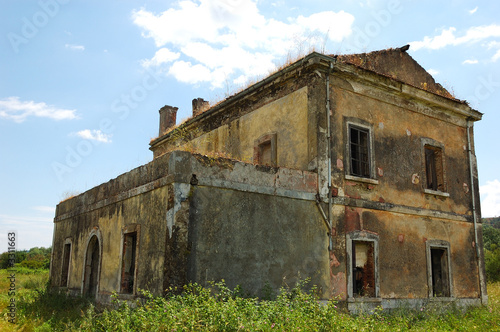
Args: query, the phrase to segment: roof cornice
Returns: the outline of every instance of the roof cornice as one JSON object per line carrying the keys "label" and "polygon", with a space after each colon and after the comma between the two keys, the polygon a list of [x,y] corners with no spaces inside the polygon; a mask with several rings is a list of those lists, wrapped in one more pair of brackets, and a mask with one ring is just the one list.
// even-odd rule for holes
{"label": "roof cornice", "polygon": [[[472,109],[466,102],[448,98],[426,90],[421,88],[415,87],[399,80],[355,65],[338,61],[336,56],[331,56],[322,54],[314,52],[281,69],[262,80],[229,97],[202,113],[188,120],[180,126],[161,136],[151,141],[149,149],[162,144],[162,142],[169,139],[171,133],[180,127],[188,129],[196,123],[214,115],[247,96],[287,74],[296,70],[308,67],[315,66],[320,70],[325,72],[330,70],[334,73],[348,76],[361,82],[365,82],[371,86],[378,87],[407,97],[414,100],[419,100],[427,104],[433,105],[439,108],[469,120],[478,121],[482,119],[482,114],[476,110]],[[381,84],[380,77],[382,77],[392,83],[390,84]]]}

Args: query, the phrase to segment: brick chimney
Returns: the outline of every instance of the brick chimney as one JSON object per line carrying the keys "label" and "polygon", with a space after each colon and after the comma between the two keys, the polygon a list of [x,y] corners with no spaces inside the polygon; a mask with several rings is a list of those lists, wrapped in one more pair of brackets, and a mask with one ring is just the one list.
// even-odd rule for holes
{"label": "brick chimney", "polygon": [[178,107],[174,107],[166,105],[159,110],[160,117],[159,134],[160,136],[168,129],[176,125],[176,116],[178,109]]}
{"label": "brick chimney", "polygon": [[201,98],[197,98],[192,100],[192,103],[193,117],[196,116],[209,108],[209,102]]}

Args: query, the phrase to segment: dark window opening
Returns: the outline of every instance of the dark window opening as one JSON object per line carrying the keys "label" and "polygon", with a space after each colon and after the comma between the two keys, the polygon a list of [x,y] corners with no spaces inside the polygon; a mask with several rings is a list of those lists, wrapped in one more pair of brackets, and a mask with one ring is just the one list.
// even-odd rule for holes
{"label": "dark window opening", "polygon": [[353,283],[353,297],[375,297],[375,273],[374,250],[374,244],[370,241],[353,241],[352,250],[352,265],[353,269],[352,273]]}
{"label": "dark window opening", "polygon": [[272,148],[272,146],[271,141],[267,141],[259,145],[259,164],[271,166],[273,165]]}
{"label": "dark window opening", "polygon": [[137,234],[136,232],[130,233],[124,235],[122,258],[121,284],[121,293],[133,293],[134,289],[135,266],[136,256]]}
{"label": "dark window opening", "polygon": [[449,271],[448,262],[448,257],[447,250],[443,248],[431,248],[431,262],[432,284],[433,296],[438,297],[450,297]]}
{"label": "dark window opening", "polygon": [[69,267],[70,259],[71,245],[72,244],[68,243],[64,245],[63,253],[62,270],[61,281],[60,286],[65,287],[66,287],[68,282]]}
{"label": "dark window opening", "polygon": [[276,167],[277,165],[277,151],[276,147],[277,141],[277,136],[274,132],[273,134],[267,134],[262,136],[254,142],[254,159],[253,157],[254,162],[263,165],[271,166]]}
{"label": "dark window opening", "polygon": [[444,184],[444,178],[443,165],[442,152],[441,148],[436,147],[428,145],[425,145],[425,165],[427,182],[426,184],[428,189],[436,191],[445,191]]}
{"label": "dark window opening", "polygon": [[370,178],[369,145],[369,131],[365,129],[361,129],[356,127],[350,127],[350,151],[351,171],[351,175]]}

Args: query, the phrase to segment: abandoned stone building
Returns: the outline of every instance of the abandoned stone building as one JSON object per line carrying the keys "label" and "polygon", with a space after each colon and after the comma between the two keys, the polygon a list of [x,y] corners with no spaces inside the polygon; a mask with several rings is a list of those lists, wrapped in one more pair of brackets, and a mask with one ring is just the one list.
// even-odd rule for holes
{"label": "abandoned stone building", "polygon": [[312,53],[213,106],[198,98],[193,100],[193,117],[176,127],[176,107],[161,107],[159,136],[150,143],[154,158],[151,162],[59,204],[55,215],[51,275],[52,286],[73,294],[88,295],[103,303],[108,303],[113,292],[123,299],[134,299],[142,288],[161,296],[166,289],[194,282],[203,284],[224,279],[229,287],[239,286],[258,296],[267,284],[275,288],[307,278],[318,287],[322,299],[339,298],[352,312],[381,306],[391,308],[401,305],[419,306],[429,302],[455,302],[461,305],[479,305],[487,301],[483,259],[477,172],[473,126],[483,115],[446,91],[406,52],[407,47],[352,55],[330,56]]}

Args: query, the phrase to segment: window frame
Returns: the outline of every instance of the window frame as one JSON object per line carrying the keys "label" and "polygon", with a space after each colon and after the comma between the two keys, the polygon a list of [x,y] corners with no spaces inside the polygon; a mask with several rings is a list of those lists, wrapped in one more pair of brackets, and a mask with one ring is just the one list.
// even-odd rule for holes
{"label": "window frame", "polygon": [[[349,299],[358,299],[363,300],[380,298],[380,289],[379,266],[379,236],[375,234],[364,231],[354,231],[346,234],[346,251],[347,255],[346,259],[347,267],[347,295]],[[354,277],[353,268],[354,270],[353,261],[354,258],[353,253],[353,248],[356,242],[371,242],[373,246],[374,282],[375,297],[359,296],[355,296],[354,291]]]}
{"label": "window frame", "polygon": [[[372,184],[378,184],[378,181],[376,177],[374,139],[374,129],[372,124],[366,121],[357,118],[345,117],[344,120],[345,124],[344,129],[345,145],[344,152],[344,163],[345,179],[369,183]],[[367,145],[368,155],[368,168],[369,176],[362,176],[353,174],[352,169],[352,163],[353,157],[351,151],[351,128],[364,131],[368,133],[367,137],[368,139]]]}
{"label": "window frame", "polygon": [[267,133],[261,136],[254,141],[254,145],[253,162],[257,164],[264,165],[261,160],[262,152],[262,146],[265,145],[270,144],[271,152],[270,150],[271,156],[271,164],[266,166],[277,167],[278,163],[277,156],[277,133],[273,132],[274,133]]}
{"label": "window frame", "polygon": [[[119,287],[119,293],[126,295],[136,295],[137,285],[138,263],[139,252],[140,244],[140,225],[136,224],[131,224],[126,226],[122,229],[121,242],[120,258],[119,280],[120,280]],[[126,237],[132,235],[130,234],[135,234],[135,243],[134,262],[133,283],[131,292],[125,291],[123,286],[124,280],[124,258],[124,248]]]}
{"label": "window frame", "polygon": [[100,231],[98,226],[94,226],[90,232],[86,241],[85,247],[83,264],[81,282],[81,296],[88,296],[90,291],[89,285],[90,286],[89,282],[87,272],[91,273],[93,271],[88,269],[88,264],[90,257],[88,256],[89,252],[89,246],[95,235],[97,243],[98,251],[98,260],[96,268],[97,268],[96,273],[95,292],[94,299],[98,299],[100,294],[100,276],[102,263],[103,249],[103,244],[102,235]]}
{"label": "window frame", "polygon": [[[422,138],[421,141],[422,169],[422,173],[424,180],[422,182],[422,186],[424,193],[432,195],[440,196],[445,197],[449,197],[449,193],[447,191],[446,170],[445,155],[445,149],[444,144],[433,139],[429,138]],[[438,190],[428,188],[429,179],[428,179],[427,156],[427,151],[431,150],[439,151],[440,157],[440,166],[442,170],[440,175],[437,171],[437,167],[435,164],[435,171],[436,179],[438,183],[436,189]],[[438,187],[442,185],[442,190]],[[436,163],[436,160],[433,162]]]}
{"label": "window frame", "polygon": [[[427,274],[428,278],[428,294],[429,298],[445,299],[454,297],[454,293],[452,280],[453,280],[452,272],[451,257],[450,244],[448,241],[440,240],[427,240],[426,243]],[[432,249],[437,249],[446,250],[447,260],[448,280],[449,292],[449,296],[436,296],[434,293],[434,289],[432,259]]]}
{"label": "window frame", "polygon": [[[72,238],[66,238],[63,246],[61,266],[61,272],[60,287],[68,287],[71,267],[71,256],[73,248],[72,242]],[[67,265],[65,270],[66,255],[67,251],[66,249],[69,244],[69,251],[67,255]],[[66,275],[66,282],[63,282],[64,279],[64,275]]]}

